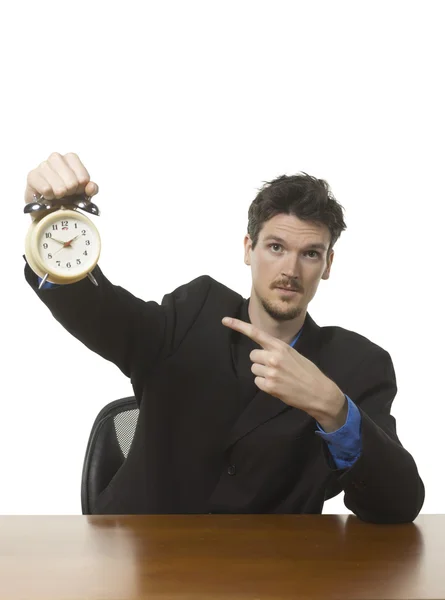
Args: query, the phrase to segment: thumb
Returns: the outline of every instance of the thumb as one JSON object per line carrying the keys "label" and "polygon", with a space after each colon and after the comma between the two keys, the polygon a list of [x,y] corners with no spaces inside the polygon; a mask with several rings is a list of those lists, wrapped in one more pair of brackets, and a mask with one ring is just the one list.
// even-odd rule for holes
{"label": "thumb", "polygon": [[98,193],[99,189],[98,185],[95,183],[91,181],[89,181],[85,188],[85,194],[90,197],[95,195]]}

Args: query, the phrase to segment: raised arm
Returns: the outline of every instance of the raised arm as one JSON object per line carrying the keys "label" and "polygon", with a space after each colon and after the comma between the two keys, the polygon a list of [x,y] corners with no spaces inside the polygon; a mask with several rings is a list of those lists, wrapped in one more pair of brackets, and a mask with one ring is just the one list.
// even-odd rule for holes
{"label": "raised arm", "polygon": [[[156,364],[166,340],[168,314],[171,308],[154,302],[145,302],[118,286],[114,285],[104,276],[98,266],[93,273],[99,285],[94,286],[88,278],[75,283],[39,290],[37,276],[27,263],[24,276],[40,299],[49,309],[55,318],[73,335],[95,352],[114,363],[129,377],[142,359],[147,369]],[[54,152],[49,158],[28,174],[25,196],[25,202],[32,202],[35,194],[56,203],[69,196],[84,195],[92,196],[98,193],[98,185],[90,180],[88,172],[77,155],[71,153],[63,156]],[[31,215],[33,219],[41,218],[41,213]]]}

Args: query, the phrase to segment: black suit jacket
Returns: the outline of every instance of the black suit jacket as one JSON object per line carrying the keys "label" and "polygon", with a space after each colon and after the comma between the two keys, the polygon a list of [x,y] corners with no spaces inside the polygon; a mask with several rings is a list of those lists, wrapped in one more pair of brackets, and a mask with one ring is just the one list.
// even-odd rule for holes
{"label": "black suit jacket", "polygon": [[221,324],[223,316],[236,316],[248,321],[247,302],[238,294],[207,276],[200,277],[165,296],[161,304],[143,301],[108,280],[97,266],[94,272],[99,287],[86,280],[49,290],[38,290],[36,277],[27,264],[24,270],[27,280],[58,321],[90,349],[116,364],[131,381],[141,411],[133,442],[126,461],[106,489],[100,495],[93,512],[113,514],[175,513],[321,513],[324,501],[344,490],[346,506],[363,520],[382,523],[408,522],[415,519],[424,502],[424,488],[413,459],[397,438],[395,422],[389,411],[397,389],[392,360],[387,352],[364,337],[340,327],[318,327],[308,313],[295,349],[314,363],[356,403],[361,412],[363,453],[352,467],[343,471],[336,468],[325,442],[316,433],[316,422],[308,415],[259,390],[254,384],[249,354],[255,343]]}

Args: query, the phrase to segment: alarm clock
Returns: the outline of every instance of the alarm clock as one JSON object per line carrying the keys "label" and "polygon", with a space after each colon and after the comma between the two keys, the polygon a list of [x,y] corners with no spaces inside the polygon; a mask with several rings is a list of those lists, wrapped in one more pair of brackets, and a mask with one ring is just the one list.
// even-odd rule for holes
{"label": "alarm clock", "polygon": [[35,196],[34,201],[25,205],[24,212],[34,217],[26,236],[25,243],[25,257],[30,267],[42,280],[39,286],[39,290],[46,281],[57,284],[69,284],[77,282],[87,277],[96,285],[98,284],[92,273],[99,260],[101,248],[101,242],[98,230],[92,220],[81,211],[96,215],[100,214],[97,206],[86,196],[77,196],[67,197],[54,203],[43,198]]}

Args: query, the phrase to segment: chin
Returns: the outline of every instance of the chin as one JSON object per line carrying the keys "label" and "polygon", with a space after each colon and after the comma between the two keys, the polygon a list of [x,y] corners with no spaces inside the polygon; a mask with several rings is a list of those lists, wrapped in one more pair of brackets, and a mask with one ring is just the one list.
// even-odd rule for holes
{"label": "chin", "polygon": [[303,309],[298,306],[288,305],[284,303],[271,302],[265,299],[261,298],[261,303],[264,309],[271,317],[277,321],[288,321],[293,320],[299,317],[302,313]]}

